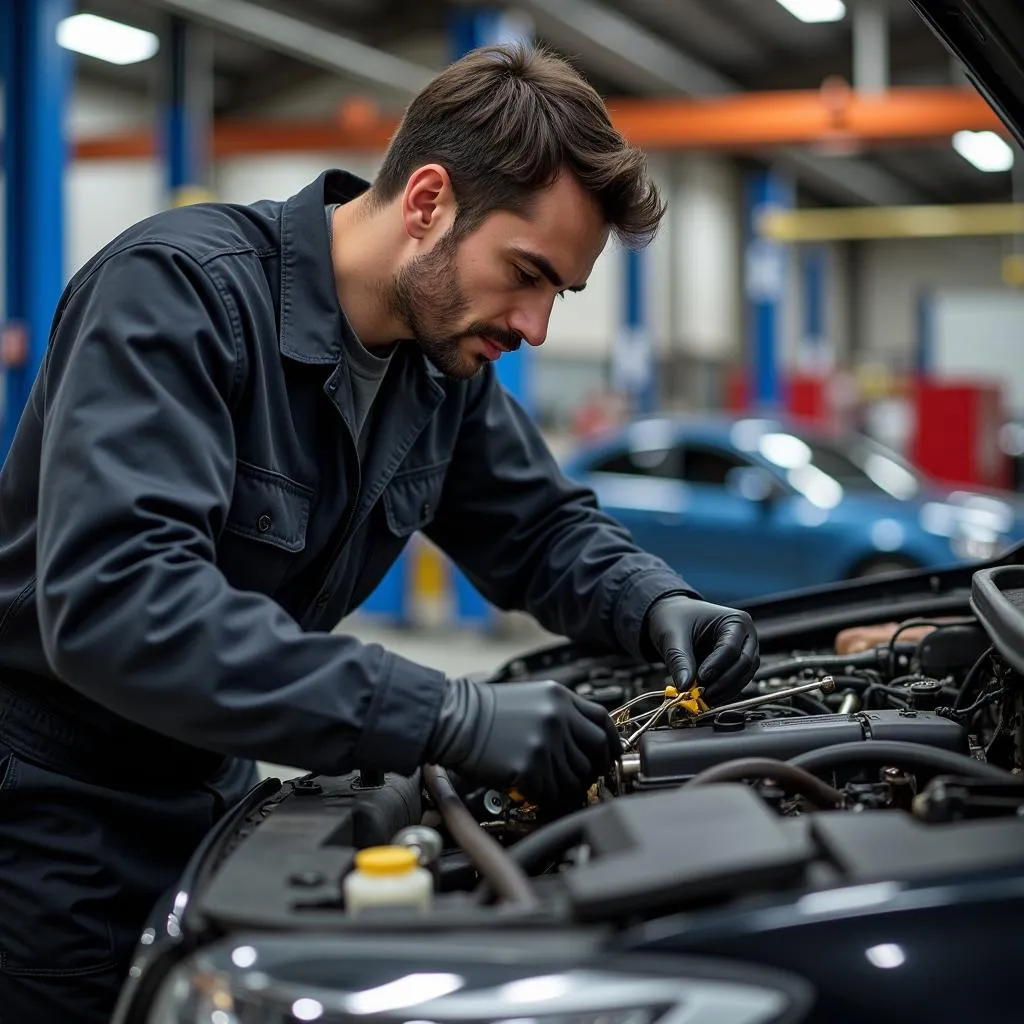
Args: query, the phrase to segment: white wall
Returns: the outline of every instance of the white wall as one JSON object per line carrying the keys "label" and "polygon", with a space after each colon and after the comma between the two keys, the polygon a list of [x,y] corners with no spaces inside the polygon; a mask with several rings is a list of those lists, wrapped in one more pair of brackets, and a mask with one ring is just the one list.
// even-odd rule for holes
{"label": "white wall", "polygon": [[936,291],[954,288],[1001,288],[1001,260],[1006,251],[1006,240],[998,238],[970,239],[900,239],[864,243],[861,280],[858,295],[863,336],[861,342],[865,355],[909,367],[915,354],[918,298],[924,288]]}
{"label": "white wall", "polygon": [[741,280],[742,212],[739,177],[734,164],[723,158],[694,154],[674,157],[675,171],[669,213],[673,252],[668,255],[663,267],[671,269],[671,277],[665,275],[659,280],[670,316],[670,328],[680,351],[698,358],[724,361],[736,358],[740,351],[742,324]]}
{"label": "white wall", "polygon": [[[161,209],[164,201],[163,168],[158,160],[73,161],[69,164],[65,180],[65,273],[70,277],[93,253],[126,228]],[[68,113],[68,130],[70,138],[84,138],[148,128],[154,124],[158,112],[152,101],[116,90],[78,83]]]}
{"label": "white wall", "polygon": [[228,202],[249,203],[263,199],[283,200],[300,190],[328,167],[340,167],[369,180],[375,173],[380,160],[363,154],[325,153],[262,154],[259,158],[242,157],[226,159],[218,163],[214,169],[213,180],[217,198]]}
{"label": "white wall", "polygon": [[118,160],[114,161],[84,161],[69,168],[66,178],[65,191],[67,214],[65,225],[65,273],[69,278],[100,248],[126,228],[161,209],[164,198],[163,170],[157,161]]}
{"label": "white wall", "polygon": [[1017,417],[1024,416],[1024,361],[1021,357],[1024,338],[1024,292],[1012,289],[955,289],[943,289],[933,298],[933,331],[930,370],[939,379],[1001,384],[1006,411]]}

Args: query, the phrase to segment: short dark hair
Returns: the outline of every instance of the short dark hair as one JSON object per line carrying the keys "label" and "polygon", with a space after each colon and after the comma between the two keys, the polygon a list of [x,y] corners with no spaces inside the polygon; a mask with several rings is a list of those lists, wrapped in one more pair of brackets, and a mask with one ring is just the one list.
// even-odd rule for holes
{"label": "short dark hair", "polygon": [[454,233],[461,237],[475,229],[489,213],[501,209],[526,215],[537,192],[553,183],[563,170],[569,170],[596,201],[609,228],[629,247],[639,248],[651,242],[666,211],[658,189],[648,173],[645,153],[629,145],[612,123],[602,98],[568,61],[539,47],[512,44],[478,48],[446,68],[411,101],[388,148],[372,190],[378,202],[385,203],[401,193],[412,171],[427,163],[439,163],[449,173],[458,207]]}

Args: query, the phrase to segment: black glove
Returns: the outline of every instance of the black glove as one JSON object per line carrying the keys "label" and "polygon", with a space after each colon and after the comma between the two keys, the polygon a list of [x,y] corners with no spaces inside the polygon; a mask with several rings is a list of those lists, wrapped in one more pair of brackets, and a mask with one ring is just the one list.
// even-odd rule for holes
{"label": "black glove", "polygon": [[621,739],[606,710],[553,681],[540,681],[487,684],[460,678],[449,680],[440,714],[425,752],[425,761],[449,768],[500,790],[518,789],[531,802],[552,804],[582,794],[621,754]]}
{"label": "black glove", "polygon": [[750,617],[746,612],[712,604],[681,595],[668,595],[657,600],[647,612],[646,634],[658,657],[665,662],[677,689],[684,691],[697,684],[704,688],[703,698],[710,705],[726,703],[738,694],[754,676],[760,664],[757,635]]}

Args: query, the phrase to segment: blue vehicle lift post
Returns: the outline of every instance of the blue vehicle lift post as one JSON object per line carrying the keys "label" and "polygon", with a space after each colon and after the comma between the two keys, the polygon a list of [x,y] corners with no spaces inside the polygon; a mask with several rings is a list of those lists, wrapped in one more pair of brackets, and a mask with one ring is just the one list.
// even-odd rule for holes
{"label": "blue vehicle lift post", "polygon": [[6,309],[3,316],[4,397],[0,419],[0,460],[9,452],[18,423],[43,360],[52,318],[64,286],[64,174],[66,155],[64,116],[73,64],[71,54],[56,42],[58,23],[69,14],[70,0],[0,0],[0,75],[4,80],[5,114],[3,161],[5,176],[5,241],[4,252]]}
{"label": "blue vehicle lift post", "polygon": [[210,37],[205,28],[173,14],[167,20],[167,47],[164,59],[164,121],[163,148],[165,179],[169,199],[172,205],[182,205],[194,200],[208,198],[211,185],[209,156],[213,113],[213,75]]}
{"label": "blue vehicle lift post", "polygon": [[615,339],[612,360],[612,373],[615,390],[627,397],[631,414],[640,416],[652,413],[657,405],[657,396],[654,350],[647,314],[646,289],[648,276],[647,251],[627,248],[622,254],[623,282],[623,296],[621,326]]}
{"label": "blue vehicle lift post", "polygon": [[822,245],[808,244],[800,249],[803,305],[803,344],[805,357],[813,372],[821,372],[826,365],[828,353],[825,349],[827,341],[827,330],[825,313],[826,297],[826,285],[828,266],[827,255]]}
{"label": "blue vehicle lift post", "polygon": [[748,308],[748,343],[750,403],[755,410],[762,412],[776,412],[783,400],[783,384],[781,370],[781,346],[782,312],[785,299],[788,273],[788,254],[785,246],[760,236],[757,227],[759,216],[768,208],[791,208],[794,204],[794,191],[791,183],[765,168],[752,173],[746,182],[746,248],[744,274]]}

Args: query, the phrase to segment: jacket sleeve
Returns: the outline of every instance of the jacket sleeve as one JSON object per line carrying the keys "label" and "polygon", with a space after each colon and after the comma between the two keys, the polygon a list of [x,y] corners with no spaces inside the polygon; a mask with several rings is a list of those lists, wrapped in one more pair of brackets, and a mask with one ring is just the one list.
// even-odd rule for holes
{"label": "jacket sleeve", "polygon": [[216,543],[232,498],[235,463],[232,400],[247,367],[238,310],[202,266],[168,245],[140,244],[109,257],[73,286],[56,318],[43,374],[44,418],[38,515],[37,608],[45,653],[58,679],[126,719],[204,749],[334,774],[365,765],[408,773],[418,764],[442,701],[443,675],[350,637],[306,632],[267,596],[233,589],[216,565]]}
{"label": "jacket sleeve", "polygon": [[646,612],[655,599],[668,593],[700,596],[663,561],[637,547],[625,527],[599,509],[594,492],[570,481],[560,470],[534,422],[498,382],[490,365],[473,384],[436,519],[426,532],[456,563],[487,599],[502,609],[525,610],[549,631],[598,649],[618,649],[638,657],[646,656],[641,633]]}

